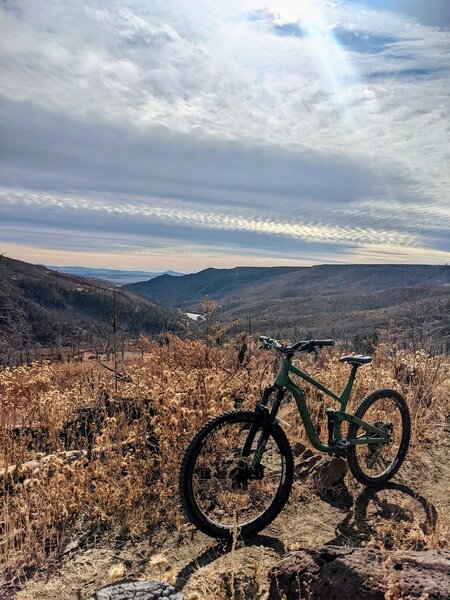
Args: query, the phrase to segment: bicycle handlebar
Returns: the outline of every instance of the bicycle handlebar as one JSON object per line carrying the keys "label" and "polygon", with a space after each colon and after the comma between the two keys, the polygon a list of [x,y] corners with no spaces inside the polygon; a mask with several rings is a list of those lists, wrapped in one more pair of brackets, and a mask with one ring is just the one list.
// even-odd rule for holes
{"label": "bicycle handlebar", "polygon": [[260,336],[259,339],[263,344],[263,348],[268,349],[272,348],[284,353],[290,354],[289,353],[305,351],[312,352],[317,348],[321,348],[327,346],[334,346],[336,342],[332,339],[299,341],[289,346],[281,344],[278,340],[270,338],[266,336]]}
{"label": "bicycle handlebar", "polygon": [[324,340],[313,340],[313,342],[321,347],[328,346],[333,346],[335,345],[335,341],[332,339],[326,339]]}

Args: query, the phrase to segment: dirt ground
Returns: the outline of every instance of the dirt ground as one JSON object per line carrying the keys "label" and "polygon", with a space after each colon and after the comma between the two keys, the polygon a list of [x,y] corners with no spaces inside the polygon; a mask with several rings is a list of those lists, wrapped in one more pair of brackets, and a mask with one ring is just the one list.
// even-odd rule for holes
{"label": "dirt ground", "polygon": [[161,531],[151,539],[146,539],[113,547],[105,544],[87,547],[73,539],[62,559],[50,569],[25,583],[20,591],[10,596],[19,600],[84,600],[102,586],[120,579],[156,579],[170,582],[184,592],[186,598],[228,598],[237,579],[246,591],[244,597],[264,598],[267,591],[267,570],[288,551],[325,544],[359,546],[372,545],[384,548],[408,548],[423,549],[448,544],[450,527],[450,494],[447,489],[450,478],[450,436],[446,432],[443,440],[422,450],[420,456],[408,459],[392,483],[377,492],[367,490],[355,482],[350,473],[332,496],[321,497],[309,487],[308,483],[296,481],[290,501],[277,519],[259,535],[245,544],[239,541],[233,548],[224,547],[192,528],[184,535]]}

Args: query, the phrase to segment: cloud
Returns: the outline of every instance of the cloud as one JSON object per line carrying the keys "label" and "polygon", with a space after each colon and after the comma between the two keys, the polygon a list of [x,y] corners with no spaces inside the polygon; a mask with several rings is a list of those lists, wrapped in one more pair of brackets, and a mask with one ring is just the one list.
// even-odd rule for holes
{"label": "cloud", "polygon": [[98,253],[108,238],[120,237],[127,249],[195,247],[198,254],[214,246],[232,263],[236,256],[315,256],[318,263],[333,252],[338,257],[358,256],[372,246],[399,247],[406,256],[428,261],[449,251],[444,224],[449,218],[449,152],[447,123],[449,101],[448,32],[432,28],[404,16],[346,2],[293,3],[281,0],[217,3],[204,0],[195,3],[126,1],[90,4],[54,0],[41,6],[11,2],[2,6],[1,119],[3,190],[0,199],[1,239],[11,244],[33,239],[36,246],[67,231],[73,250],[80,237]]}
{"label": "cloud", "polygon": [[[423,0],[369,0],[368,4],[373,8],[384,11],[391,11],[409,17],[423,24],[430,25],[441,28],[450,28],[450,6],[447,0],[430,0],[426,2]],[[360,0],[350,0],[358,6],[362,6],[365,4]]]}
{"label": "cloud", "polygon": [[[100,191],[115,193],[145,193],[183,199],[242,205],[245,194],[244,204],[270,208],[270,200],[291,202],[290,209],[300,200],[312,200],[326,204],[359,201],[362,197],[384,193],[384,178],[401,180],[403,187],[407,184],[397,169],[382,161],[371,160],[364,163],[349,152],[310,149],[300,146],[263,145],[243,140],[226,140],[204,136],[196,136],[159,127],[148,128],[143,132],[126,132],[112,123],[60,117],[25,104],[21,106],[4,103],[1,121],[0,138],[10,140],[0,150],[5,170],[5,181],[12,186],[16,183],[26,187]],[[330,180],[339,183],[330,194]],[[16,123],[12,118],[13,113],[18,118]]]}

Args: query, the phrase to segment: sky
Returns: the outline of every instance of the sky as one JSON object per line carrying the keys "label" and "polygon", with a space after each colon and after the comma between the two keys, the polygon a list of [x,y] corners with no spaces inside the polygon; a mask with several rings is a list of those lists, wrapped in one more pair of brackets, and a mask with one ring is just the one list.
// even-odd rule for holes
{"label": "sky", "polygon": [[450,0],[114,0],[91,2],[64,0],[1,0],[0,11],[0,253],[34,263],[191,272],[205,268],[244,265],[306,265],[328,263],[442,263],[450,262]]}

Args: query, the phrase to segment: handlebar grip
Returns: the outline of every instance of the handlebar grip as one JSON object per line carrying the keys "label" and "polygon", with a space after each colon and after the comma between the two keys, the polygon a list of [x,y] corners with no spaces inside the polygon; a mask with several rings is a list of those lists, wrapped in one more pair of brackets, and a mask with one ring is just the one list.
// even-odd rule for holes
{"label": "handlebar grip", "polygon": [[321,346],[333,346],[335,345],[335,341],[332,339],[329,339],[325,340],[314,340],[314,345]]}

